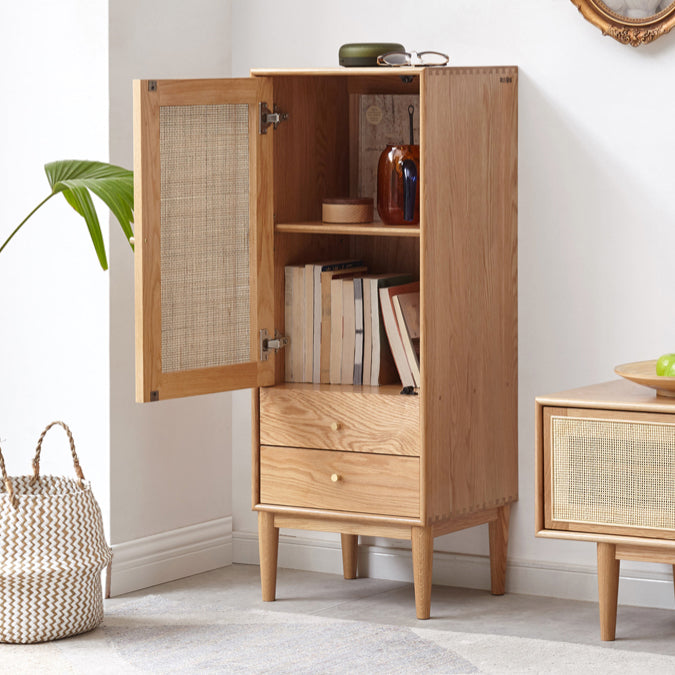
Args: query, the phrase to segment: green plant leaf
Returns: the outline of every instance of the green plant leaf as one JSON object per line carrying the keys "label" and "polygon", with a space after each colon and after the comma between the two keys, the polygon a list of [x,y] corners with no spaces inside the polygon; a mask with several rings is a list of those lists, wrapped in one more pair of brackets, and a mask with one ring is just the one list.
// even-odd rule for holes
{"label": "green plant leaf", "polygon": [[64,196],[68,202],[85,220],[100,263],[104,270],[108,269],[107,259],[104,242],[97,214],[90,194],[83,186],[74,186],[62,190]]}
{"label": "green plant leaf", "polygon": [[90,192],[99,197],[109,208],[118,221],[132,249],[134,206],[133,181],[133,172],[118,166],[100,162],[76,160],[63,160],[45,164],[45,171],[52,190],[19,224],[0,247],[0,253],[35,212],[54,196],[59,193],[63,194],[67,202],[84,218],[100,263],[103,269],[107,270],[107,258],[99,221]]}
{"label": "green plant leaf", "polygon": [[120,224],[124,233],[132,248],[130,239],[133,235],[133,209],[134,205],[133,184],[133,172],[118,166],[100,162],[77,160],[63,160],[45,164],[45,171],[52,190],[52,194],[63,193],[67,201],[85,220],[102,268],[107,269],[106,253],[98,219],[89,191],[93,193],[106,204]]}

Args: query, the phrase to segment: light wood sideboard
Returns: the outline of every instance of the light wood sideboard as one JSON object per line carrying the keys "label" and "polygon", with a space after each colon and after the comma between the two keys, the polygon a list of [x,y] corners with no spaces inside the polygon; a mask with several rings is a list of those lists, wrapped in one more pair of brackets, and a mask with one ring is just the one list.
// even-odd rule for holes
{"label": "light wood sideboard", "polygon": [[621,559],[675,564],[675,399],[655,395],[653,390],[625,380],[616,380],[536,399],[536,534],[540,537],[596,542],[601,640],[615,640],[620,566]]}
{"label": "light wood sideboard", "polygon": [[[253,432],[252,508],[258,512],[262,599],[275,600],[279,528],[340,532],[345,578],[356,577],[359,534],[411,540],[417,617],[429,618],[434,537],[489,522],[492,593],[504,593],[510,505],[517,497],[517,67],[462,67],[458,68],[350,68],[319,70],[256,70],[247,78],[228,80],[143,80],[135,82],[136,306],[137,400],[150,401],[243,388],[252,388]],[[284,269],[289,265],[346,258],[363,259],[370,273],[409,272],[420,279],[421,385],[416,395],[401,395],[401,387],[286,383],[284,358],[274,337],[284,336]],[[322,198],[358,195],[359,101],[365,95],[418,96],[420,163],[420,224],[407,226],[326,224],[321,222]]]}

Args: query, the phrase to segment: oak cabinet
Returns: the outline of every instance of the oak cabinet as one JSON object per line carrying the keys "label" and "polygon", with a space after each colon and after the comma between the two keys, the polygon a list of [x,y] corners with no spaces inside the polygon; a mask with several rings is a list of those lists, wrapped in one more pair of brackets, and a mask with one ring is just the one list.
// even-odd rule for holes
{"label": "oak cabinet", "polygon": [[[247,78],[225,80],[135,81],[136,277],[137,399],[148,401],[243,388],[253,388],[253,508],[258,511],[263,599],[274,600],[279,527],[341,532],[346,578],[355,577],[358,535],[377,535],[412,540],[417,616],[429,617],[433,537],[489,522],[493,593],[503,593],[510,504],[517,499],[517,69],[513,67],[456,68],[350,68],[323,70],[256,70]],[[369,273],[408,272],[420,277],[421,385],[415,396],[400,395],[401,386],[312,385],[285,382],[283,350],[284,322],[284,270],[287,265],[354,257],[366,262]],[[322,199],[357,195],[364,170],[360,110],[362,96],[417,96],[420,155],[420,224],[403,226],[322,224]]]}
{"label": "oak cabinet", "polygon": [[537,446],[536,530],[539,537],[587,541],[597,543],[601,640],[615,640],[620,560],[654,561],[675,565],[675,399],[657,396],[651,389],[623,380],[618,380],[536,398]]}

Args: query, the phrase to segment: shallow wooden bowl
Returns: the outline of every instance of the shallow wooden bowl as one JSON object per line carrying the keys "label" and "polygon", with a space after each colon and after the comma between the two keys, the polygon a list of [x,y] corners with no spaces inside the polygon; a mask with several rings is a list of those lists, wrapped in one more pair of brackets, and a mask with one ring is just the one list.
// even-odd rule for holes
{"label": "shallow wooden bowl", "polygon": [[675,377],[660,376],[656,375],[656,366],[657,360],[650,360],[619,365],[615,367],[615,373],[629,380],[656,390],[657,395],[671,397],[675,397]]}

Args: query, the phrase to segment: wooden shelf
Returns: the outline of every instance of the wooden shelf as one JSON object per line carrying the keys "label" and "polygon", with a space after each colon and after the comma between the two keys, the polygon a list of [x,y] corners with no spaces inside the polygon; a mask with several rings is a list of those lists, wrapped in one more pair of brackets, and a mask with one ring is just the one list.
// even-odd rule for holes
{"label": "wooden shelf", "polygon": [[420,238],[420,225],[410,226],[391,226],[378,222],[359,224],[340,224],[326,223],[319,221],[291,223],[278,223],[275,227],[276,232],[297,233],[314,233],[348,235],[413,237]]}
{"label": "wooden shelf", "polygon": [[[349,394],[357,393],[364,395],[393,396],[401,396],[402,384],[398,383],[375,386],[367,385],[320,384],[297,382],[285,382],[274,387],[281,390],[296,390],[302,392],[320,392],[338,394],[344,393]],[[418,400],[419,396],[415,396],[413,400]]]}

